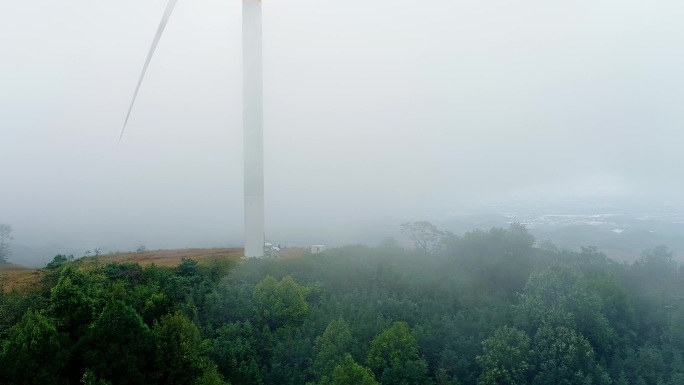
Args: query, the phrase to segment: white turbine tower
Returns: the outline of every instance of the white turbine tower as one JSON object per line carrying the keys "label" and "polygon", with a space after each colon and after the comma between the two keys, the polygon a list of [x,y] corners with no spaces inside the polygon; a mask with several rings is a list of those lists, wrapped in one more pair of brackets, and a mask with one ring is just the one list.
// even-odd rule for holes
{"label": "white turbine tower", "polygon": [[[243,0],[243,106],[244,154],[244,221],[245,257],[252,258],[259,258],[264,257],[265,226],[264,201],[263,123],[262,68],[261,0]],[[118,142],[122,140],[133,107],[139,90],[152,57],[172,12],[178,0],[169,0],[149,51],[131,101],[124,125]]]}
{"label": "white turbine tower", "polygon": [[243,0],[243,87],[244,173],[244,215],[245,257],[264,257],[265,232],[264,185],[263,128],[262,61],[262,49],[261,0]]}

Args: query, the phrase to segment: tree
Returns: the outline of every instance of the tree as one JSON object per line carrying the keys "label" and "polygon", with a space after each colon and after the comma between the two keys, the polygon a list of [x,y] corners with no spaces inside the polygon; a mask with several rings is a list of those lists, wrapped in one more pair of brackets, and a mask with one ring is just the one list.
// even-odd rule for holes
{"label": "tree", "polygon": [[186,277],[191,277],[197,275],[199,271],[198,263],[194,260],[189,258],[182,258],[180,263],[178,267],[176,267],[176,274]]}
{"label": "tree", "polygon": [[495,385],[499,384],[522,385],[528,383],[528,374],[532,366],[530,363],[531,343],[530,339],[525,332],[505,326],[497,330],[493,336],[483,341],[483,355],[475,357],[483,370],[478,382],[479,385]]}
{"label": "tree", "polygon": [[62,271],[56,286],[51,289],[49,313],[55,318],[55,323],[59,331],[67,333],[76,341],[87,329],[89,325],[94,319],[99,306],[92,275],[69,266]]}
{"label": "tree", "polygon": [[401,232],[407,235],[414,243],[416,247],[420,249],[426,254],[431,254],[440,247],[445,233],[429,222],[425,221],[419,221],[415,222],[408,222],[401,225]]}
{"label": "tree", "polygon": [[266,323],[270,328],[274,329],[288,325],[294,325],[299,323],[310,309],[304,297],[304,290],[290,276],[286,276],[279,282],[271,276],[267,276],[255,287],[253,295],[257,317]]}
{"label": "tree", "polygon": [[639,259],[633,264],[637,267],[641,267],[646,266],[650,268],[654,271],[661,274],[668,273],[672,274],[676,272],[678,265],[672,252],[665,246],[661,245],[653,249],[644,251]]}
{"label": "tree", "polygon": [[5,224],[0,224],[0,265],[7,263],[7,259],[9,258],[11,252],[9,243],[13,238],[11,234],[12,232],[12,226]]}
{"label": "tree", "polygon": [[418,356],[418,341],[405,322],[394,322],[392,326],[373,339],[367,358],[366,363],[380,380],[383,385],[414,384],[420,384],[427,383],[427,363]]}
{"label": "tree", "polygon": [[94,372],[90,369],[86,369],[86,370],[80,381],[81,384],[86,385],[111,385],[111,382],[98,378]]}
{"label": "tree", "polygon": [[153,330],[155,339],[155,366],[160,384],[190,384],[202,376],[207,367],[200,333],[196,326],[181,313],[177,312],[163,317],[155,325]]}
{"label": "tree", "polygon": [[532,382],[533,385],[581,385],[589,383],[601,384],[602,374],[598,369],[594,360],[594,352],[589,342],[574,330],[563,326],[557,327],[543,326],[538,331],[534,339],[532,348],[536,366],[536,374]]}
{"label": "tree", "polygon": [[260,333],[254,329],[249,321],[242,323],[235,323],[225,324],[215,331],[217,335],[209,344],[209,355],[218,366],[218,370],[233,384],[263,384],[260,370],[259,359],[259,349],[257,338]]}
{"label": "tree", "polygon": [[69,383],[61,376],[68,361],[68,350],[66,346],[66,339],[59,333],[51,320],[36,312],[29,310],[24,316],[20,322],[12,328],[3,348],[0,352],[0,383],[23,384],[46,384],[55,385]]}
{"label": "tree", "polygon": [[353,341],[352,336],[347,323],[341,318],[330,323],[322,335],[315,340],[314,349],[316,356],[313,365],[313,370],[317,377],[321,377],[329,375],[344,356],[349,350]]}
{"label": "tree", "polygon": [[202,374],[195,380],[194,385],[230,385],[230,383],[226,382],[217,369],[215,365],[213,365],[207,360],[205,367]]}
{"label": "tree", "polygon": [[538,328],[545,325],[554,326],[563,326],[575,330],[588,339],[594,348],[600,353],[610,352],[616,340],[615,331],[603,312],[605,307],[595,290],[591,290],[585,277],[574,268],[563,265],[555,264],[541,271],[532,274],[515,308],[519,327],[527,331],[529,335],[535,335]]}
{"label": "tree", "polygon": [[374,378],[372,373],[369,369],[358,364],[354,361],[350,354],[346,353],[342,359],[340,364],[335,367],[330,377],[324,377],[321,382],[321,385],[379,385],[377,381]]}
{"label": "tree", "polygon": [[56,270],[64,266],[68,263],[73,261],[75,256],[71,255],[67,256],[66,255],[58,254],[53,259],[53,260],[46,265],[46,269],[51,270]]}
{"label": "tree", "polygon": [[154,351],[154,342],[152,333],[133,308],[127,305],[123,301],[115,300],[107,305],[89,329],[83,341],[85,361],[88,369],[93,372],[90,377],[109,381],[113,384],[133,384],[150,383],[151,355]]}

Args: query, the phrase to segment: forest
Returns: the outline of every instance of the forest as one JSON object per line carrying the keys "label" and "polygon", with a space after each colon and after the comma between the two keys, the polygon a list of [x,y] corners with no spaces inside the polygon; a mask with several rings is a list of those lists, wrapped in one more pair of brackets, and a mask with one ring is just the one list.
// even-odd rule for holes
{"label": "forest", "polygon": [[425,385],[506,384],[561,385],[684,385],[684,271],[666,246],[645,251],[633,264],[615,262],[592,246],[573,251],[558,248],[550,242],[537,242],[523,225],[514,224],[507,228],[471,231],[461,236],[443,233],[429,246],[405,249],[390,238],[377,247],[353,245],[299,258],[198,263],[187,258],[176,268],[109,262],[105,259],[56,256],[44,270],[40,282],[26,292],[0,290],[0,384],[196,384]]}

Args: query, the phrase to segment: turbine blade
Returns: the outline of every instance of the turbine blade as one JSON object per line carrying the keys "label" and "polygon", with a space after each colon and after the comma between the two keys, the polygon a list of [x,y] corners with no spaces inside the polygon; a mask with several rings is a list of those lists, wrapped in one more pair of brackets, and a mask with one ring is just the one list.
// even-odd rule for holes
{"label": "turbine blade", "polygon": [[143,80],[152,57],[155,51],[162,34],[177,2],[177,0],[169,0],[159,25],[155,36],[149,51],[140,76],[132,98],[124,124],[119,139],[119,143],[120,143],[124,135],[129,118]]}

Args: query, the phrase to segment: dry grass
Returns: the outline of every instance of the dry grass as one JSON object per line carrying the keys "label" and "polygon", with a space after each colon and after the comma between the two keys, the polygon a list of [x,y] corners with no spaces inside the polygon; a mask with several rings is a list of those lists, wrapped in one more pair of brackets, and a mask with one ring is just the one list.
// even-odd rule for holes
{"label": "dry grass", "polygon": [[[112,262],[133,262],[145,266],[153,264],[164,267],[174,267],[180,264],[182,258],[191,258],[202,264],[217,260],[227,260],[240,261],[244,253],[243,248],[223,248],[201,249],[190,249],[166,250],[122,253],[110,254],[87,258],[86,261],[92,263],[98,262],[104,264]],[[0,282],[6,291],[14,289],[21,291],[28,289],[39,282],[42,274],[42,270],[27,268],[17,265],[9,264],[0,266]],[[307,248],[288,248],[280,251],[280,259],[288,259],[299,258],[307,253]]]}
{"label": "dry grass", "polygon": [[[165,250],[111,254],[88,258],[88,261],[93,262],[98,261],[99,263],[120,262],[133,262],[145,266],[152,264],[165,267],[174,267],[180,264],[182,258],[190,258],[195,260],[202,264],[217,260],[224,260],[228,259],[238,261],[244,253],[242,248],[215,248],[211,249],[193,249]],[[28,289],[33,285],[39,282],[42,274],[42,269],[33,269],[11,264],[0,266],[0,281],[6,292],[13,289],[20,291]]]}
{"label": "dry grass", "polygon": [[154,263],[156,266],[173,267],[178,265],[182,258],[190,258],[202,263],[225,259],[239,260],[244,253],[242,248],[214,248],[212,249],[190,249],[168,250],[148,251],[142,252],[120,253],[108,255],[103,255],[98,257],[99,261],[103,263],[116,262],[134,262],[144,266]]}
{"label": "dry grass", "polygon": [[40,277],[40,270],[27,268],[17,265],[9,264],[7,265],[0,266],[0,282],[5,291],[8,291],[14,289],[21,290],[29,287],[39,281]]}
{"label": "dry grass", "polygon": [[281,259],[289,259],[300,258],[305,255],[308,251],[308,248],[293,247],[292,248],[288,248],[280,250],[279,253]]}

